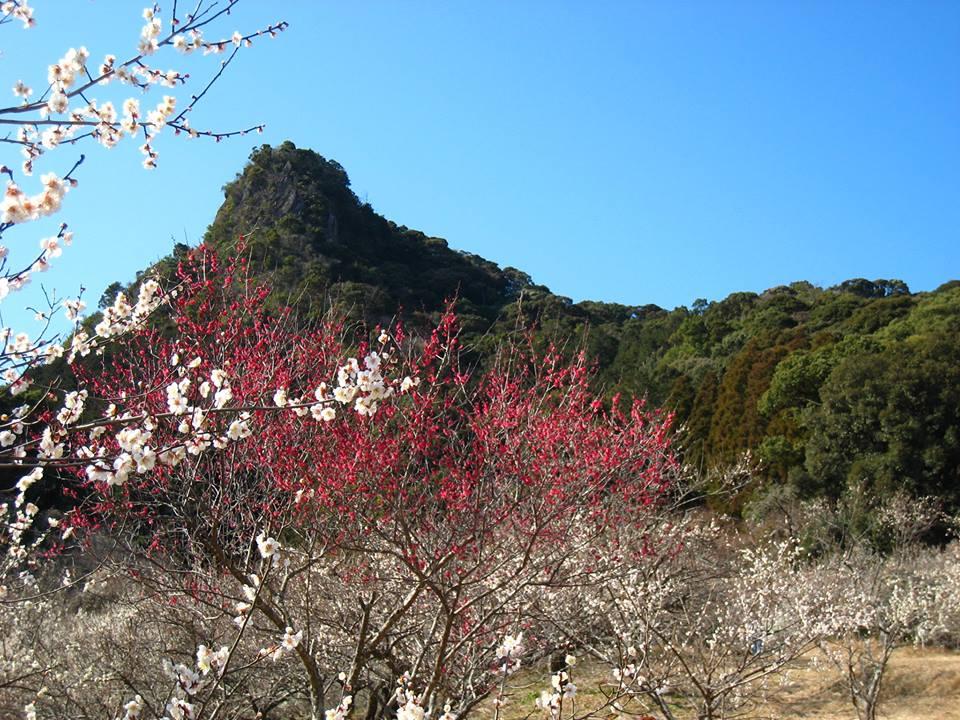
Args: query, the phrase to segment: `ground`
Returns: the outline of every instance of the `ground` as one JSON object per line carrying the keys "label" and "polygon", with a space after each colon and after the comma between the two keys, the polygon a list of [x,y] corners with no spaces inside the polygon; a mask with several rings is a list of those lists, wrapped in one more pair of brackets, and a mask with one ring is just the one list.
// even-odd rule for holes
{"label": "ground", "polygon": [[[960,720],[960,652],[937,650],[910,649],[899,649],[894,655],[881,699],[881,717],[891,720]],[[794,674],[781,701],[772,705],[775,712],[770,715],[776,718],[800,718],[815,720],[848,720],[856,717],[852,707],[833,675],[825,670],[816,670],[809,666]]]}
{"label": "ground", "polygon": [[[885,683],[880,715],[885,720],[960,720],[960,651],[904,648],[894,653]],[[818,664],[811,655],[802,666],[790,673],[780,693],[746,717],[776,720],[856,720],[856,715],[833,670]],[[514,687],[509,693],[501,720],[524,720],[535,708],[534,702],[541,688],[545,689],[549,683],[549,676],[527,670],[512,678]],[[602,695],[597,688],[608,680],[604,671],[588,662],[576,669],[574,679],[580,689],[577,700],[577,715],[602,701]],[[624,720],[636,720],[641,714],[620,714]],[[478,716],[486,716],[493,717],[492,708],[485,708]],[[679,711],[678,718],[689,720],[694,716]],[[615,718],[617,713],[605,712],[601,718]]]}

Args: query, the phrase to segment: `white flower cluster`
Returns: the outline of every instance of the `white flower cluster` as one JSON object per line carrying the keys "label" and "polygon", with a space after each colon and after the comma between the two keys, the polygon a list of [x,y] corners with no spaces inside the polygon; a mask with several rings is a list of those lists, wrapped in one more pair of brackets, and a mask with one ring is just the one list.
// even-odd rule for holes
{"label": "white flower cluster", "polygon": [[[63,356],[64,352],[62,345],[52,342],[33,342],[27,333],[19,333],[11,339],[12,331],[8,328],[1,328],[0,333],[0,359],[8,366],[0,375],[3,381],[7,383],[10,395],[17,395],[25,391],[31,385],[31,380],[26,374],[26,370],[40,363],[50,364],[58,358]],[[0,277],[0,285],[4,279]]]}
{"label": "white flower cluster", "polygon": [[[50,265],[50,260],[60,257],[63,251],[61,245],[61,241],[68,246],[72,243],[72,233],[64,233],[64,237],[58,236],[53,236],[46,238],[40,239],[40,247],[42,251],[41,258],[35,263],[34,268],[44,272]],[[68,315],[68,319],[73,319]]]}
{"label": "white flower cluster", "polygon": [[197,659],[197,667],[203,675],[207,675],[212,669],[217,669],[221,675],[226,666],[226,663],[229,658],[230,652],[228,646],[222,646],[219,650],[215,651],[205,645],[200,644],[197,649],[196,655]]}
{"label": "white flower cluster", "polygon": [[[192,720],[196,717],[197,701],[191,702],[187,699],[196,697],[206,685],[205,676],[215,670],[218,677],[223,674],[230,657],[230,648],[222,645],[219,650],[213,650],[202,643],[196,649],[196,670],[181,663],[175,664],[168,660],[164,660],[164,673],[176,683],[175,692],[166,705],[167,718],[162,720]],[[123,720],[139,718],[143,708],[143,699],[138,694],[133,701],[125,706],[127,714]]]}
{"label": "white flower cluster", "polygon": [[9,17],[22,22],[25,28],[31,28],[36,24],[33,15],[33,10],[29,5],[27,0],[9,0],[0,5],[0,11],[5,19]]}
{"label": "white flower cluster", "polygon": [[515,636],[511,635],[506,635],[500,645],[496,650],[496,656],[499,662],[499,669],[506,674],[511,674],[520,668],[521,661],[519,657],[523,652],[523,648],[522,641],[523,633],[521,632]]}
{"label": "white flower cluster", "polygon": [[102,338],[112,338],[124,333],[140,325],[161,303],[160,287],[158,282],[151,278],[142,283],[138,291],[138,296],[136,304],[131,306],[123,293],[118,293],[112,305],[104,309],[103,318],[95,327],[96,334]]}
{"label": "white flower cluster", "polygon": [[138,45],[138,52],[142,55],[150,55],[157,51],[159,44],[158,38],[160,37],[162,30],[162,24],[161,19],[154,8],[147,8],[143,10],[143,17],[146,22],[141,31],[140,41]]}
{"label": "white flower cluster", "polygon": [[25,494],[29,488],[43,477],[43,467],[35,467],[31,472],[24,476],[18,481],[16,486],[18,491],[18,495],[15,501],[15,506],[19,507],[24,502]]}
{"label": "white flower cluster", "polygon": [[[29,359],[29,355],[33,352],[34,346],[27,333],[18,333],[13,339],[6,344],[5,354],[7,358],[15,362],[21,362]],[[4,335],[9,338],[8,331],[4,331]]]}
{"label": "white flower cluster", "polygon": [[[42,153],[74,138],[79,130],[88,131],[103,147],[112,148],[126,135],[134,138],[142,126],[147,137],[141,151],[145,155],[144,167],[155,168],[157,155],[150,145],[150,140],[160,131],[174,111],[177,99],[166,95],[156,109],[150,112],[145,123],[140,120],[139,100],[130,97],[123,102],[124,116],[120,121],[114,103],[107,101],[99,105],[95,99],[81,106],[70,109],[70,97],[83,96],[80,89],[71,90],[79,78],[86,78],[89,53],[85,47],[70,48],[62,58],[48,68],[46,101],[39,109],[40,118],[68,114],[68,119],[54,124],[42,132],[28,122],[18,128],[18,137],[25,158],[23,172],[31,175],[33,163]],[[99,67],[98,83],[104,85],[115,79],[146,89],[152,84],[175,85],[186,77],[175,70],[159,71],[140,61],[117,64],[115,55],[107,55]],[[156,50],[161,27],[160,19],[148,8],[143,14],[150,19],[141,32],[140,55],[151,54]],[[27,104],[34,91],[21,80],[14,85],[13,93]]]}
{"label": "white flower cluster", "polygon": [[[636,663],[626,661],[621,663],[624,667],[616,667],[612,670],[612,674],[619,684],[627,684],[633,679],[638,677],[638,667]],[[631,645],[627,647],[625,661],[628,657],[631,660],[637,659],[638,654],[637,648]]]}
{"label": "white flower cluster", "polygon": [[61,179],[54,173],[48,173],[41,176],[42,190],[36,195],[26,195],[15,182],[8,182],[2,203],[0,203],[0,222],[16,224],[34,220],[56,213],[61,207],[64,197],[71,186],[71,182]]}
{"label": "white flower cluster", "polygon": [[520,632],[516,636],[510,635],[506,635],[496,651],[497,658],[502,659],[506,659],[520,655],[523,651],[522,638],[524,633]]}
{"label": "white flower cluster", "polygon": [[[118,293],[113,304],[104,310],[102,320],[94,327],[95,335],[91,337],[85,330],[77,329],[71,340],[67,361],[72,364],[78,356],[85,357],[95,350],[97,354],[102,353],[105,341],[116,338],[137,328],[164,302],[158,282],[151,278],[140,285],[136,304],[131,306],[123,293]],[[68,319],[78,322],[80,314],[86,306],[80,299],[64,302]]]}
{"label": "white flower cluster", "polygon": [[382,363],[390,358],[388,354],[374,352],[369,353],[364,359],[362,368],[355,358],[348,359],[347,363],[339,368],[337,376],[337,386],[333,392],[334,399],[343,406],[354,402],[354,408],[360,415],[373,416],[378,408],[378,402],[393,395],[393,387],[386,384],[380,370]]}
{"label": "white flower cluster", "polygon": [[242,629],[245,625],[250,611],[256,599],[261,582],[259,576],[252,574],[247,577],[250,583],[243,585],[242,590],[245,600],[236,603],[235,608],[236,615],[233,620],[237,627]]}
{"label": "white flower cluster", "polygon": [[140,147],[140,151],[144,156],[143,165],[145,169],[156,169],[158,154],[151,142],[155,137],[166,125],[169,118],[173,115],[176,105],[176,97],[167,95],[159,105],[152,111],[148,115],[146,124],[150,129],[146,136],[146,141]]}
{"label": "white flower cluster", "polygon": [[352,704],[352,695],[345,695],[340,701],[336,707],[325,711],[325,720],[345,720],[349,715]]}
{"label": "white flower cluster", "polygon": [[[196,717],[196,708],[195,704],[188,702],[185,698],[173,697],[167,704],[166,710],[169,716],[170,720],[194,720]],[[167,720],[165,717],[161,720]]]}
{"label": "white flower cluster", "polygon": [[[409,678],[404,677],[401,681],[401,685],[397,690],[395,695],[398,706],[396,713],[397,720],[429,720],[431,713],[423,707],[423,699],[415,694],[408,688]],[[452,712],[452,706],[448,703],[444,705],[443,711],[438,720],[457,720],[457,715]],[[327,720],[342,720],[342,716],[327,717]]]}
{"label": "white flower cluster", "polygon": [[281,548],[281,544],[272,537],[265,536],[265,533],[261,533],[257,536],[256,540],[261,557],[265,559],[270,559],[275,557]]}
{"label": "white flower cluster", "polygon": [[[166,388],[167,405],[170,413],[174,415],[190,414],[193,419],[189,422],[185,419],[181,424],[180,433],[188,433],[191,426],[198,430],[205,427],[207,411],[224,409],[233,398],[233,393],[227,373],[219,367],[211,371],[209,378],[202,381],[196,389],[201,399],[208,400],[213,390],[212,405],[205,410],[189,403],[189,395],[194,384],[187,376],[177,382],[170,383]],[[249,435],[248,429],[239,425],[234,428],[230,438],[235,440]],[[187,370],[192,370],[200,365],[200,359],[196,358],[185,366],[180,367],[181,376],[185,375]],[[175,366],[179,364],[179,355],[175,354],[171,359],[171,364]],[[249,420],[249,414],[239,416],[244,426]]]}
{"label": "white flower cluster", "polygon": [[178,34],[172,39],[172,43],[175,49],[185,54],[188,54],[205,47],[201,30],[192,30],[185,34]]}
{"label": "white flower cluster", "polygon": [[397,720],[425,720],[426,712],[421,703],[420,699],[410,690],[402,686],[396,691],[396,699],[398,707],[396,714]]}
{"label": "white flower cluster", "polygon": [[[204,54],[223,52],[227,46],[227,41],[208,42],[204,40],[202,32],[199,28],[192,28],[188,32],[175,35],[170,41],[174,48],[186,55],[202,48]],[[159,49],[162,30],[162,23],[156,8],[148,8],[143,11],[143,17],[146,22],[141,31],[141,36],[138,49],[141,55],[151,55]],[[235,31],[228,42],[235,47],[248,47],[252,46],[252,40],[243,36],[239,31]]]}
{"label": "white flower cluster", "polygon": [[[7,388],[11,395],[19,395],[30,387],[32,381],[27,373],[32,368],[41,364],[51,364],[64,355],[65,350],[62,344],[49,340],[40,339],[34,342],[27,333],[17,333],[15,336],[10,328],[0,328],[0,366],[5,367],[0,374],[0,379],[7,384]],[[21,288],[29,279],[30,271],[27,270],[16,276],[0,276],[0,301],[13,288]],[[78,322],[78,315],[86,305],[77,299],[65,301],[68,319]],[[0,442],[0,446],[5,447],[9,444]]]}
{"label": "white flower cluster", "polygon": [[38,450],[38,458],[42,460],[58,459],[63,457],[64,449],[64,445],[56,441],[60,438],[54,436],[51,427],[46,427],[42,432]]}
{"label": "white flower cluster", "polygon": [[[68,114],[68,119],[54,124],[41,132],[32,124],[21,125],[17,135],[25,160],[22,168],[25,174],[31,174],[33,163],[44,151],[53,149],[64,142],[73,140],[79,131],[90,132],[103,147],[114,148],[125,135],[135,137],[142,128],[146,136],[146,142],[140,151],[145,155],[144,166],[150,169],[155,167],[157,154],[150,146],[150,141],[165,125],[176,109],[176,97],[167,95],[163,97],[154,110],[148,111],[146,119],[142,119],[139,100],[131,97],[122,101],[123,117],[120,117],[113,102],[107,101],[100,104],[95,100],[88,101],[85,105],[68,108],[71,95],[70,88],[81,74],[85,75],[89,53],[82,46],[79,50],[71,48],[59,62],[49,67],[48,74],[50,97],[38,112],[45,118],[52,114]],[[185,76],[173,69],[163,72],[148,67],[141,62],[116,65],[116,57],[108,54],[99,68],[99,84],[104,85],[115,79],[145,88],[154,82],[170,87],[185,80]],[[13,88],[13,93],[27,103],[34,90],[19,80]]]}
{"label": "white flower cluster", "polygon": [[[136,55],[122,62],[113,54],[106,55],[94,74],[90,66],[90,53],[85,47],[71,48],[56,62],[48,66],[47,86],[39,101],[30,102],[35,90],[19,79],[12,88],[13,94],[22,101],[15,124],[19,125],[16,140],[24,154],[23,173],[31,175],[34,162],[46,151],[89,135],[106,148],[113,148],[125,135],[134,138],[142,130],[146,138],[140,149],[144,156],[143,165],[149,169],[156,167],[157,155],[151,142],[174,115],[177,99],[168,95],[142,118],[137,98],[128,98],[121,103],[124,111],[122,120],[112,101],[88,100],[86,95],[93,85],[109,85],[113,80],[146,91],[156,85],[174,87],[187,81],[188,75],[176,70],[153,67],[145,60],[166,45],[186,54],[202,48],[205,53],[220,53],[229,45],[251,47],[253,38],[264,35],[274,37],[286,28],[286,22],[279,22],[246,37],[235,31],[229,40],[206,42],[200,28],[208,23],[201,19],[207,13],[198,6],[193,15],[173,21],[179,30],[164,37],[163,26],[157,5],[143,10],[144,25],[141,30]],[[34,24],[33,11],[25,0],[16,0],[0,6],[5,18],[20,19],[27,28]],[[176,130],[193,138],[202,134],[191,128],[186,114],[196,101],[195,97],[192,104],[176,118]],[[218,139],[248,131],[244,130],[224,133],[203,132]],[[81,99],[84,104],[70,107],[73,99]],[[40,132],[36,118],[47,128]],[[51,116],[67,116],[61,120],[50,120]]]}
{"label": "white flower cluster", "polygon": [[[565,669],[553,674],[551,678],[551,689],[542,691],[535,701],[535,705],[540,709],[549,713],[554,717],[559,717],[562,709],[563,699],[567,698],[571,699],[575,697],[577,692],[577,687],[572,681],[569,674]],[[571,668],[576,664],[577,658],[572,655],[567,655],[565,661],[567,668]]]}
{"label": "white flower cluster", "polygon": [[123,705],[125,713],[122,720],[139,720],[144,707],[144,702],[142,696],[138,694],[136,694],[133,699]]}
{"label": "white flower cluster", "polygon": [[[19,479],[16,485],[17,493],[11,510],[13,515],[4,519],[4,530],[6,534],[7,555],[10,562],[20,564],[27,558],[29,548],[24,545],[25,535],[33,526],[39,511],[38,506],[31,502],[26,502],[26,492],[43,477],[43,469],[37,466],[31,472]],[[34,533],[32,547],[37,547],[44,541],[46,532]],[[53,529],[58,525],[58,521],[52,518],[48,518],[48,525]],[[0,597],[4,588],[0,585]]]}
{"label": "white flower cluster", "polygon": [[88,391],[84,389],[79,391],[70,391],[65,396],[63,406],[58,412],[56,418],[59,423],[66,427],[76,422],[80,417],[83,411],[88,395]]}
{"label": "white flower cluster", "polygon": [[52,114],[61,114],[67,111],[69,104],[68,91],[76,82],[78,77],[85,76],[89,53],[84,46],[78,49],[70,48],[64,56],[56,63],[49,66],[47,78],[49,85],[49,96],[47,100],[46,107],[41,109],[40,114],[45,118]]}
{"label": "white flower cluster", "polygon": [[271,660],[275,662],[279,660],[287,653],[292,653],[299,644],[302,638],[303,634],[302,630],[294,632],[292,627],[285,627],[285,632],[279,644],[270,649],[261,650],[261,653],[270,656]]}
{"label": "white flower cluster", "polygon": [[23,421],[23,417],[29,412],[30,408],[25,404],[14,409],[9,416],[3,417],[0,426],[0,448],[14,447],[11,452],[14,458],[23,458],[26,454],[25,448],[21,445],[14,446],[20,435],[25,431],[26,427]]}
{"label": "white flower cluster", "polygon": [[0,342],[6,341],[2,356],[5,361],[13,365],[2,372],[2,379],[8,383],[11,395],[18,395],[25,391],[30,385],[30,379],[19,370],[24,366],[28,366],[35,361],[43,352],[37,345],[32,342],[26,333],[19,333],[11,341],[10,336],[12,331],[8,328],[3,328],[0,332]]}
{"label": "white flower cluster", "polygon": [[[79,453],[82,457],[99,458],[85,469],[90,480],[105,482],[108,486],[124,484],[132,473],[144,473],[153,469],[157,462],[172,467],[176,466],[189,455],[200,455],[211,447],[222,449],[232,441],[238,441],[251,436],[250,413],[243,411],[233,417],[225,434],[221,435],[211,431],[210,416],[212,412],[225,409],[234,396],[227,375],[222,369],[213,369],[209,378],[198,385],[195,393],[204,400],[212,398],[208,407],[190,404],[190,398],[195,384],[188,376],[166,386],[165,391],[167,408],[172,416],[181,418],[177,430],[185,437],[181,443],[157,451],[148,444],[151,439],[158,420],[148,416],[144,418],[140,427],[129,424],[114,435],[121,452],[109,466],[104,459],[108,451],[102,446],[95,452],[89,447],[80,448]],[[184,374],[200,365],[198,358],[180,369]],[[130,414],[116,418],[117,422],[132,420]],[[104,432],[101,425],[92,434],[94,439]],[[171,360],[172,365],[179,366],[179,357],[175,355]],[[116,411],[112,405],[106,416],[112,418]],[[121,321],[129,315],[121,313],[118,317]]]}
{"label": "white flower cluster", "polygon": [[[153,448],[149,443],[159,418],[145,417],[140,427],[134,426],[132,414],[116,417],[114,408],[107,415],[115,422],[125,422],[128,426],[113,435],[122,451],[110,464],[104,447],[95,451],[88,447],[79,449],[81,456],[95,460],[87,468],[87,477],[109,485],[123,485],[132,473],[142,473],[153,469],[157,462],[173,467],[190,455],[198,456],[210,448],[221,449],[253,435],[252,416],[247,410],[231,410],[230,404],[234,399],[230,378],[223,368],[213,368],[207,377],[190,376],[202,363],[199,357],[182,364],[179,354],[175,353],[169,363],[177,369],[181,379],[168,383],[164,388],[165,404],[170,416],[179,419],[177,429],[183,438],[181,443],[167,448]],[[337,386],[331,396],[325,383],[320,383],[311,397],[291,405],[286,388],[278,388],[273,395],[273,404],[279,408],[289,408],[299,416],[310,414],[317,422],[331,422],[336,416],[335,403],[352,404],[357,414],[371,416],[377,411],[379,402],[393,395],[393,388],[383,376],[381,369],[387,354],[372,352],[366,356],[362,368],[353,357],[338,369]],[[96,329],[98,334],[109,336],[122,332],[142,320],[159,303],[156,282],[149,281],[141,287],[139,303],[132,309],[121,293]],[[69,396],[68,403],[61,412],[63,418],[74,422],[82,410],[82,398]],[[280,546],[273,538],[260,537],[258,541],[263,557],[273,556]],[[221,412],[228,412],[227,430],[216,431],[212,418]],[[89,345],[78,348],[76,336],[71,354],[89,352]],[[102,425],[90,439],[103,433]]]}
{"label": "white flower cluster", "polygon": [[[153,421],[144,423],[144,427],[129,426],[123,428],[114,435],[121,452],[114,459],[112,465],[108,465],[104,460],[99,459],[86,467],[86,474],[92,480],[106,483],[107,486],[117,486],[125,484],[132,473],[143,473],[153,469],[159,457],[151,445]],[[80,450],[80,456],[89,457],[95,453],[86,447]],[[102,447],[98,453],[101,457],[105,456],[105,451]]]}
{"label": "white flower cluster", "polygon": [[[277,388],[273,396],[273,404],[280,408],[291,407],[298,416],[310,415],[319,422],[329,422],[337,418],[334,404],[349,405],[361,416],[372,417],[377,411],[381,402],[394,395],[394,385],[383,376],[384,364],[391,359],[390,353],[373,351],[365,355],[362,366],[356,358],[350,358],[337,370],[337,384],[331,393],[325,381],[320,383],[311,396],[305,396],[291,404],[288,388],[284,387]],[[420,379],[407,376],[401,383],[401,391],[404,392],[419,384]],[[390,338],[385,332],[380,335],[380,344],[385,344]]]}
{"label": "white flower cluster", "polygon": [[171,660],[164,660],[163,665],[164,674],[169,678],[177,683],[178,687],[188,695],[194,695],[201,689],[203,682],[201,674],[182,663],[173,664]]}
{"label": "white flower cluster", "polygon": [[[309,414],[317,421],[329,422],[336,418],[336,410],[332,407],[332,403],[327,391],[327,384],[322,381],[313,393],[313,401],[308,395],[301,398],[293,407],[294,413],[301,417]],[[278,388],[273,397],[274,404],[278,407],[287,407],[290,403],[286,388]]]}

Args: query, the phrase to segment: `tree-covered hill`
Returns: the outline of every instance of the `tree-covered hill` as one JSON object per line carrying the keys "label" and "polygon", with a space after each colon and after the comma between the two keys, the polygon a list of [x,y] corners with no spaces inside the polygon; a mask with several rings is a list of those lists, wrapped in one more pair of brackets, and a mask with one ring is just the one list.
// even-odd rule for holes
{"label": "tree-covered hill", "polygon": [[511,268],[503,269],[481,257],[451,250],[446,241],[391,223],[359,200],[350,189],[347,174],[339,164],[287,143],[276,149],[265,147],[254,153],[246,170],[225,188],[225,201],[205,237],[206,242],[218,248],[228,247],[244,234],[256,266],[269,273],[275,288],[296,292],[302,301],[314,301],[319,308],[334,299],[364,318],[391,317],[400,307],[413,316],[436,312],[456,294],[461,316],[487,326],[523,291],[536,289],[528,275]]}
{"label": "tree-covered hill", "polygon": [[912,293],[903,281],[853,279],[826,289],[802,281],[758,293],[740,292],[714,303],[703,300],[670,311],[653,305],[628,306],[599,302],[574,303],[533,282],[530,275],[448,247],[447,242],[386,220],[354,195],[343,167],[312,152],[286,144],[256,150],[244,171],[225,187],[225,201],[205,237],[207,243],[224,250],[246,235],[255,270],[269,279],[282,301],[294,300],[318,311],[336,302],[367,323],[382,322],[401,310],[409,324],[427,323],[441,311],[447,299],[456,296],[467,344],[479,361],[519,328],[535,328],[538,342],[555,341],[568,348],[584,346],[596,362],[604,392],[640,396],[675,411],[687,462],[705,473],[718,474],[750,453],[760,479],[733,503],[786,491],[792,495],[840,497],[852,485],[881,497],[898,490],[942,496],[953,509],[960,509],[960,280],[926,293]]}

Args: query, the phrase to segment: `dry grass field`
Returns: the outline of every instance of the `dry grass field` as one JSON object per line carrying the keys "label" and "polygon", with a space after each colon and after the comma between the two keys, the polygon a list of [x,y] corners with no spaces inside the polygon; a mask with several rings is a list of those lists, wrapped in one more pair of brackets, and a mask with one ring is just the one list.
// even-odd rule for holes
{"label": "dry grass field", "polygon": [[[890,720],[960,720],[960,652],[904,648],[894,654],[886,681],[881,703],[881,716]],[[770,704],[769,718],[806,718],[818,720],[842,720],[855,719],[856,715],[833,674],[824,669],[817,670],[810,666],[794,673],[778,701]]]}
{"label": "dry grass field", "polygon": [[[905,648],[895,652],[886,678],[880,715],[887,720],[960,720],[960,652]],[[819,664],[812,655],[803,666],[791,672],[782,686],[768,698],[767,702],[745,717],[770,720],[856,720],[856,715],[833,670]],[[524,720],[535,708],[535,700],[540,690],[549,684],[549,676],[528,671],[516,676],[505,707],[504,720]],[[574,679],[579,689],[577,700],[577,714],[604,702],[600,686],[609,682],[609,678],[595,666],[585,663],[577,671]],[[625,720],[641,717],[642,712],[630,713],[629,705],[619,716]],[[694,715],[677,707],[677,717],[686,720],[694,720]],[[612,720],[618,714],[611,711],[600,716]]]}

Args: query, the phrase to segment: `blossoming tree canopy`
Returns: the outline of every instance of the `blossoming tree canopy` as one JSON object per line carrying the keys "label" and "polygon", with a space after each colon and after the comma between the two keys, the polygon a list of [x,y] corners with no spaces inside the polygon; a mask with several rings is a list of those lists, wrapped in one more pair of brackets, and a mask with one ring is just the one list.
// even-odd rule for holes
{"label": "blossoming tree canopy", "polygon": [[[484,525],[516,524],[517,532],[547,524],[552,534],[571,531],[577,523],[600,524],[656,500],[668,484],[673,467],[667,437],[669,418],[645,409],[641,403],[606,410],[588,387],[589,372],[582,358],[570,365],[557,354],[532,359],[508,348],[488,372],[472,372],[460,367],[454,317],[448,314],[415,358],[387,331],[348,347],[343,325],[333,319],[301,330],[292,311],[268,309],[268,289],[248,284],[242,259],[226,263],[202,247],[181,267],[179,288],[166,299],[169,325],[134,325],[122,348],[101,363],[78,366],[83,386],[98,399],[97,418],[80,423],[86,396],[74,395],[39,441],[41,458],[82,457],[84,479],[99,487],[122,486],[135,477],[131,492],[145,492],[140,502],[151,503],[172,490],[171,473],[187,458],[230,448],[231,476],[256,471],[260,502],[283,523],[292,522],[300,505],[337,511],[368,522],[396,516],[431,525],[454,513],[461,517],[477,514]],[[154,298],[157,284],[148,279],[140,292]],[[107,334],[116,310],[108,307],[102,323]],[[240,451],[236,444],[255,435]]]}
{"label": "blossoming tree canopy", "polygon": [[[175,287],[147,291],[163,301],[154,322],[135,324],[120,337],[117,349],[72,365],[85,392],[77,394],[39,429],[25,429],[18,447],[71,471],[64,488],[77,502],[60,525],[60,536],[109,533],[130,556],[171,567],[158,583],[234,611],[238,628],[263,622],[280,632],[315,688],[340,655],[319,659],[303,648],[319,641],[320,609],[301,602],[334,571],[343,615],[367,623],[361,636],[341,641],[350,649],[346,684],[355,686],[389,651],[397,662],[420,666],[419,696],[428,705],[453,696],[453,682],[470,682],[459,692],[468,705],[487,693],[503,626],[547,586],[588,580],[610,570],[610,563],[590,549],[597,539],[615,546],[619,533],[644,527],[646,511],[657,506],[676,470],[668,439],[669,418],[637,403],[607,407],[589,388],[590,371],[582,357],[569,361],[552,351],[542,357],[507,347],[485,371],[462,366],[455,315],[448,313],[423,341],[408,338],[400,327],[361,333],[334,318],[304,326],[294,311],[273,305],[267,288],[250,283],[243,256],[224,261],[203,245],[182,262]],[[424,638],[413,631],[426,617],[434,629]],[[24,505],[39,468],[17,498]]]}

